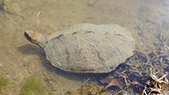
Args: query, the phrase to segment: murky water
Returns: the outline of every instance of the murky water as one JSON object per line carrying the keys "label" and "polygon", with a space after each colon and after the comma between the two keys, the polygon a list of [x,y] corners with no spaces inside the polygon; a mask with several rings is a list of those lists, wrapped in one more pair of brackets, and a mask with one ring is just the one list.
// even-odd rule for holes
{"label": "murky water", "polygon": [[[26,30],[33,30],[37,31],[41,33],[46,37],[50,34],[54,32],[66,29],[76,24],[83,23],[106,24],[118,24],[128,29],[132,34],[136,42],[136,53],[137,57],[133,57],[132,61],[128,62],[127,63],[133,68],[127,71],[134,72],[140,72],[146,69],[145,76],[150,72],[150,68],[159,67],[161,75],[168,71],[169,46],[169,1],[167,0],[65,0],[67,1],[59,0],[34,0],[36,1],[28,0],[2,0],[0,3],[0,75],[5,77],[14,87],[10,85],[1,92],[5,95],[18,95],[21,90],[25,80],[29,77],[36,77],[42,79],[46,85],[50,88],[49,95],[64,95],[68,91],[75,90],[82,82],[90,77],[96,75],[86,74],[79,74],[62,71],[54,67],[46,60],[44,51],[36,45],[32,44],[25,39],[23,32]],[[92,77],[89,83],[96,83],[102,87],[106,85],[104,85],[99,83],[97,77]],[[142,62],[141,58],[139,58],[140,53],[147,57],[147,61]],[[109,91],[113,94],[110,87]],[[134,67],[136,64],[137,62],[138,66]],[[150,64],[147,66],[144,64]],[[164,59],[166,60],[164,63]]]}

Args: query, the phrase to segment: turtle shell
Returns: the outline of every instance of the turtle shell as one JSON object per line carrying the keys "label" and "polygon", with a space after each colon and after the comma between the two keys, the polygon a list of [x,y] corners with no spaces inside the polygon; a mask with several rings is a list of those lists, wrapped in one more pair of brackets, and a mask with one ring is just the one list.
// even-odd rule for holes
{"label": "turtle shell", "polygon": [[131,34],[128,30],[121,26],[116,24],[111,24],[101,25],[89,24],[85,23],[87,24],[79,24],[69,28],[69,29],[57,32],[54,33],[47,37],[46,46],[44,49],[46,53],[46,59],[50,61],[52,65],[63,70],[71,72],[84,73],[105,73],[110,72],[113,70],[115,70],[118,65],[126,61],[126,59],[133,55],[133,51],[135,48],[135,42]]}

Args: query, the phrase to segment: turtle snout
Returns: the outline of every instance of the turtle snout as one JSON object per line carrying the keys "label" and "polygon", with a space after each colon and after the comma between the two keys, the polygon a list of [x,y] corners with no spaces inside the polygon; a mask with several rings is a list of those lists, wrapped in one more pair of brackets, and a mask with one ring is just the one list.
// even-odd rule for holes
{"label": "turtle snout", "polygon": [[31,30],[28,30],[24,32],[25,37],[31,42],[43,48],[44,46],[45,48],[46,40],[43,36],[43,35],[35,31]]}
{"label": "turtle snout", "polygon": [[30,42],[32,42],[32,40],[28,33],[27,33],[25,30],[24,35]]}

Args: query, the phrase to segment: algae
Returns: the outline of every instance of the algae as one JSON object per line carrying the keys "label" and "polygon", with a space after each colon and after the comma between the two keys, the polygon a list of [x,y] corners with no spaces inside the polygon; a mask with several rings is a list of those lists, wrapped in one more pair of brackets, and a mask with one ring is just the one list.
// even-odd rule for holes
{"label": "algae", "polygon": [[1,93],[3,88],[6,86],[8,82],[7,79],[3,78],[5,77],[0,77],[0,93]]}
{"label": "algae", "polygon": [[44,82],[43,84],[42,80],[36,78],[30,77],[32,78],[28,78],[25,82],[23,86],[19,95],[46,95],[49,89],[45,84],[44,86]]}

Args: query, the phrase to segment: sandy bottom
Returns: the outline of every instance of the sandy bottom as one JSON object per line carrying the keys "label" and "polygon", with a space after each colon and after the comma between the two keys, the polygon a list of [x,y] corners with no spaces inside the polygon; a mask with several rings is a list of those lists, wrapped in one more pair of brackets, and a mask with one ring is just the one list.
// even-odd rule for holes
{"label": "sandy bottom", "polygon": [[[47,61],[45,57],[45,53],[42,49],[37,46],[32,44],[26,40],[23,34],[24,30],[34,30],[42,33],[46,37],[50,34],[54,32],[69,28],[71,26],[81,23],[108,24],[114,23],[123,26],[129,30],[132,34],[136,42],[136,48],[135,52],[138,53],[133,57],[126,64],[130,65],[132,68],[125,70],[131,72],[142,72],[143,70],[142,63],[149,64],[144,67],[147,70],[145,75],[148,75],[150,72],[149,68],[159,65],[155,67],[160,67],[161,75],[165,72],[169,70],[167,69],[169,62],[164,60],[169,60],[169,31],[168,33],[169,27],[168,7],[169,3],[167,0],[127,0],[129,1],[123,0],[81,0],[69,0],[65,1],[61,0],[37,0],[32,2],[25,0],[4,0],[0,2],[0,57],[0,75],[4,77],[8,80],[7,88],[3,89],[1,93],[4,95],[17,95],[21,92],[26,79],[30,77],[34,77],[42,80],[43,84],[47,86],[50,89],[47,93],[50,95],[64,95],[68,92],[76,90],[83,82],[89,78],[91,78],[86,84],[97,84],[102,88],[106,85],[100,83],[98,78],[99,74],[79,74],[66,72],[58,69],[52,66],[49,61]],[[140,58],[140,54],[145,55],[148,61],[142,62],[135,60]],[[108,91],[111,92],[108,94],[113,94],[111,87]],[[128,92],[134,93],[133,90],[129,89]],[[111,72],[109,75],[110,76],[114,75]],[[162,66],[157,64],[159,63],[164,65]],[[127,74],[121,73],[127,77]],[[137,67],[133,67],[137,64]],[[76,95],[75,93],[70,95]],[[152,53],[153,57],[150,56]]]}

